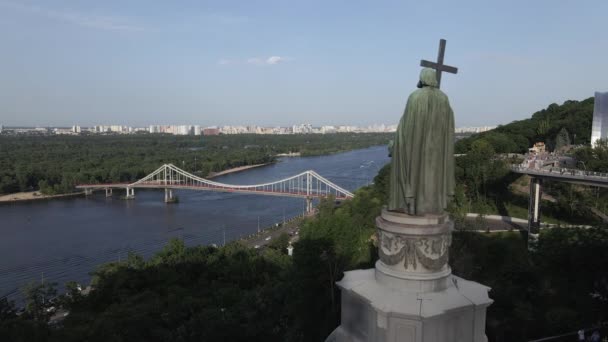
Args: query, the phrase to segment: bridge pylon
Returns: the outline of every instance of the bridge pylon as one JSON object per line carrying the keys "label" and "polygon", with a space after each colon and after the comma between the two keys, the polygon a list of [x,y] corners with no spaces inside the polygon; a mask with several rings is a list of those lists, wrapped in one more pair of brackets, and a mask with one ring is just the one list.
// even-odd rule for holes
{"label": "bridge pylon", "polygon": [[531,177],[530,182],[529,210],[528,217],[528,236],[529,234],[528,242],[531,238],[535,239],[538,235],[540,230],[541,222],[541,210],[542,190],[542,186],[543,180],[539,177]]}
{"label": "bridge pylon", "polygon": [[126,189],[126,194],[125,199],[130,200],[135,198],[135,195],[134,188],[128,187]]}
{"label": "bridge pylon", "polygon": [[173,194],[172,189],[168,188],[165,188],[165,203],[175,203],[176,201],[176,199]]}
{"label": "bridge pylon", "polygon": [[309,196],[307,197],[306,198],[306,214],[311,214],[313,211],[313,197]]}

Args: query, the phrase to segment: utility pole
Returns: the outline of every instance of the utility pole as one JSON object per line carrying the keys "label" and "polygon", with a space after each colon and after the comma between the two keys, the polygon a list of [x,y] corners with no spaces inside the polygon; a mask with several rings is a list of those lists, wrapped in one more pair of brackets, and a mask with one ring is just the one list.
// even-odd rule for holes
{"label": "utility pole", "polygon": [[226,240],[225,229],[225,225],[223,225],[223,246],[227,245],[226,244]]}
{"label": "utility pole", "polygon": [[283,226],[285,225],[286,221],[285,212],[285,208],[283,208]]}
{"label": "utility pole", "polygon": [[260,216],[258,216],[258,223],[257,232],[260,233]]}

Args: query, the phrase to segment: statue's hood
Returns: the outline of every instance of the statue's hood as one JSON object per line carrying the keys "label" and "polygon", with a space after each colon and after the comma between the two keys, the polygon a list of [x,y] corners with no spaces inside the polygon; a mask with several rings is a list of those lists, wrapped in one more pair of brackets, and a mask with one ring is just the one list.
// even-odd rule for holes
{"label": "statue's hood", "polygon": [[438,87],[438,84],[436,76],[435,70],[430,68],[423,68],[420,74],[420,82],[422,86],[428,86],[436,88]]}

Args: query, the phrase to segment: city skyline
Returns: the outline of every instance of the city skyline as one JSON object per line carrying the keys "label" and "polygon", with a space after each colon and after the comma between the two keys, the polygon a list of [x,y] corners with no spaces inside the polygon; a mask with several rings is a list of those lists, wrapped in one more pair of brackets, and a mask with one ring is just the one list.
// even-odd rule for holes
{"label": "city skyline", "polygon": [[[109,1],[93,4],[62,1],[32,1],[0,0],[0,38],[4,41],[0,58],[0,71],[5,81],[0,84],[0,120],[5,126],[28,125],[58,126],[75,124],[93,125],[101,120],[140,127],[169,118],[175,122],[197,122],[203,125],[216,125],[218,117],[226,125],[249,124],[284,126],[294,121],[312,122],[318,125],[338,125],[346,122],[357,125],[399,121],[408,93],[415,89],[422,59],[435,60],[439,38],[447,38],[446,63],[460,68],[457,75],[445,75],[441,87],[450,97],[458,127],[504,124],[527,117],[551,104],[591,97],[595,91],[605,91],[601,56],[608,55],[608,42],[603,33],[603,15],[608,9],[607,2],[557,3],[552,1],[492,3],[478,1],[454,4],[388,2],[384,4],[313,1],[297,4],[266,1],[254,4],[230,1],[214,2],[158,3]],[[426,13],[433,13],[434,23],[428,26]]]}

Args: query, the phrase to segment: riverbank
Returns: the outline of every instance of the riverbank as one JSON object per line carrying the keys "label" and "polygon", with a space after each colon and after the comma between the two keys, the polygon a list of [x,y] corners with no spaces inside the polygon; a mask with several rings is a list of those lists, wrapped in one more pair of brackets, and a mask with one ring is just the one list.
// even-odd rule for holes
{"label": "riverbank", "polygon": [[206,179],[210,179],[224,175],[234,173],[241,172],[247,170],[264,166],[271,164],[272,163],[263,163],[261,164],[256,164],[237,167],[218,172],[212,172],[207,175]]}
{"label": "riverbank", "polygon": [[0,195],[0,203],[33,201],[59,198],[63,198],[80,196],[84,194],[84,192],[79,192],[66,194],[48,195],[43,194],[38,191],[32,191],[28,192],[21,192],[3,195]]}

